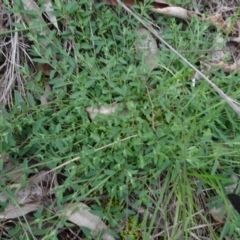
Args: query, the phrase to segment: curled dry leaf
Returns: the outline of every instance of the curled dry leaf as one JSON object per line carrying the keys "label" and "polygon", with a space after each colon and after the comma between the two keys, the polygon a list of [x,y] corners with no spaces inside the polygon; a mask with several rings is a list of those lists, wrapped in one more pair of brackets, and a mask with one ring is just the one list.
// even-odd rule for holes
{"label": "curled dry leaf", "polygon": [[[196,12],[187,10],[181,7],[176,6],[172,6],[164,1],[158,0],[156,0],[151,3],[152,6],[151,11],[165,15],[179,18],[187,20],[189,20],[195,17],[199,18],[201,20],[209,22],[209,23],[218,28],[220,28],[223,33],[229,33],[231,32],[235,34],[236,33],[236,29],[231,29],[230,27],[231,25],[225,22],[220,14],[211,15],[204,19],[200,13]],[[105,4],[115,6],[119,4],[118,0],[104,0]],[[126,0],[122,2],[128,7],[130,7],[138,3],[133,0]]]}
{"label": "curled dry leaf", "polygon": [[138,38],[135,44],[136,50],[139,55],[142,55],[144,64],[145,68],[146,66],[146,71],[150,72],[158,66],[158,49],[156,41],[149,31],[144,28],[140,28],[134,31],[136,32],[137,38]]}
{"label": "curled dry leaf", "polygon": [[209,16],[203,20],[209,22],[212,24],[212,25],[216,27],[221,29],[223,33],[225,33],[226,34],[231,32],[232,30],[232,33],[236,33],[236,30],[235,29],[231,29],[231,25],[225,22],[222,17],[221,14],[216,14],[214,15]]}
{"label": "curled dry leaf", "polygon": [[0,213],[0,219],[12,219],[20,217],[25,215],[31,212],[35,211],[40,207],[40,203],[38,202],[34,202],[36,203],[30,203],[24,204],[24,205],[20,207],[21,206],[8,206],[5,210],[5,211]]}
{"label": "curled dry leaf", "polygon": [[232,64],[224,63],[226,62],[221,61],[217,63],[207,63],[212,67],[220,67],[223,71],[227,73],[240,72],[240,60],[238,60],[238,61]]}
{"label": "curled dry leaf", "polygon": [[52,14],[53,9],[52,8],[52,4],[51,0],[46,0],[44,4],[43,4],[45,8],[46,15],[47,15],[50,22],[55,26],[58,31],[59,33],[60,31],[58,25],[56,16]]}
{"label": "curled dry leaf", "polygon": [[119,105],[116,103],[114,103],[109,106],[93,107],[87,107],[86,110],[88,114],[90,119],[93,120],[97,115],[101,114],[106,115],[110,115],[114,113]]}
{"label": "curled dry leaf", "polygon": [[115,238],[110,235],[107,231],[107,227],[103,221],[97,216],[90,213],[90,209],[87,205],[82,203],[77,203],[79,204],[66,204],[63,209],[63,213],[67,218],[68,220],[81,227],[85,227],[91,230],[92,236],[97,236],[98,234],[103,232],[103,234],[100,239],[107,240],[114,240]]}
{"label": "curled dry leaf", "polygon": [[171,16],[187,20],[191,19],[194,16],[198,16],[200,15],[192,11],[187,10],[183,8],[174,6],[167,6],[169,7],[157,8],[152,8],[151,11],[159,13],[164,15]]}
{"label": "curled dry leaf", "polygon": [[[175,6],[172,6],[164,1],[160,0],[156,0],[151,3],[151,6],[152,4],[153,8],[151,8],[151,11],[159,13],[164,15],[171,16],[183,19],[190,19],[194,16],[198,16],[200,15],[192,11],[189,11],[183,8]],[[122,2],[128,7],[130,7],[136,4],[136,3],[138,3],[133,0],[126,0]],[[105,4],[115,6],[119,3],[118,2],[117,0],[104,0]],[[139,1],[137,2],[141,2],[143,1]]]}
{"label": "curled dry leaf", "polygon": [[[183,19],[188,20],[192,19],[193,17],[197,17],[202,20],[208,22],[214,26],[221,29],[222,32],[226,34],[231,32],[234,34],[236,33],[236,29],[232,28],[232,30],[230,24],[225,22],[222,17],[221,14],[217,14],[206,17],[208,18],[203,19],[201,15],[197,12],[190,11],[180,7],[176,6],[172,6],[164,1],[158,0],[156,0],[151,3],[153,7],[152,9],[151,7],[151,11],[159,13],[164,15],[171,16]],[[115,6],[118,4],[118,0],[104,0],[105,4]],[[126,0],[122,2],[128,7],[135,5],[135,1],[133,0]]]}

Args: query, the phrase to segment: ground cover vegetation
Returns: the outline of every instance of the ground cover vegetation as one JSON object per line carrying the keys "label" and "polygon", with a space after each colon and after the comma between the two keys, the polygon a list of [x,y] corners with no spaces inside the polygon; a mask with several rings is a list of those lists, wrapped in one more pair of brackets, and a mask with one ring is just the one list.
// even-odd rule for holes
{"label": "ground cover vegetation", "polygon": [[[0,233],[1,239],[166,239],[174,240],[187,239],[240,239],[239,225],[240,219],[226,196],[230,193],[238,194],[240,122],[238,115],[215,91],[205,80],[197,80],[194,87],[192,79],[196,77],[196,72],[147,30],[135,31],[144,27],[136,18],[119,5],[109,1],[90,1],[84,0],[66,1],[35,1],[37,9],[26,9],[26,1],[12,1],[2,0],[1,5],[1,72],[0,154],[1,158]],[[133,5],[129,3],[132,11],[145,21],[151,20],[158,34],[191,63],[199,69],[203,67],[201,60],[210,58],[211,49],[218,53],[216,39],[222,38],[224,47],[226,42],[232,46],[224,52],[224,62],[231,64],[238,59],[237,51],[238,41],[228,42],[229,37],[236,37],[238,30],[234,33],[231,28],[237,29],[239,9],[237,2],[232,1],[229,5],[223,1],[170,1],[166,3],[206,15],[221,14],[225,22],[230,24],[229,31],[222,33],[222,28],[196,17],[185,19],[164,15],[151,11],[152,1],[138,1]],[[238,67],[228,72],[223,65],[218,65],[203,72],[227,95],[238,101],[240,96]],[[143,52],[136,43],[143,40],[140,32],[146,33],[157,50]],[[46,16],[46,2],[52,7],[51,15]],[[79,213],[75,221],[69,216],[74,213]],[[79,209],[70,208],[78,203]],[[87,223],[83,223],[84,216]]]}

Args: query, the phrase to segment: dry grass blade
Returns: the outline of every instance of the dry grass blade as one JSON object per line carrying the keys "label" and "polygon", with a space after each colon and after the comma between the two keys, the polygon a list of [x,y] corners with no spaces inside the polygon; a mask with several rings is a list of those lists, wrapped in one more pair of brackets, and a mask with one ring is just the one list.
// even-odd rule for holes
{"label": "dry grass blade", "polygon": [[236,101],[235,101],[228,96],[218,87],[208,78],[192,64],[178,52],[164,40],[159,36],[158,32],[154,29],[147,23],[130,10],[130,9],[119,0],[116,1],[128,12],[133,16],[144,26],[157,38],[166,46],[172,51],[188,65],[194,70],[206,81],[212,86],[217,93],[221,96],[223,100],[227,102],[228,104],[238,115],[240,118],[240,108],[236,105]]}
{"label": "dry grass blade", "polygon": [[[24,95],[25,95],[25,91],[23,86],[24,84],[19,71],[16,71],[17,68],[20,68],[20,60],[21,50],[25,51],[26,46],[21,45],[21,41],[20,39],[21,37],[17,31],[12,33],[11,34],[10,40],[8,40],[7,36],[1,36],[0,41],[0,54],[4,57],[4,61],[0,67],[0,70],[4,72],[1,76],[0,81],[0,107],[4,107],[7,103],[11,103],[12,102],[12,98],[11,91],[14,85],[17,83],[17,87],[20,92]],[[20,17],[18,16],[13,16],[15,24],[20,22]],[[12,21],[12,19],[8,14],[5,20],[10,24]]]}

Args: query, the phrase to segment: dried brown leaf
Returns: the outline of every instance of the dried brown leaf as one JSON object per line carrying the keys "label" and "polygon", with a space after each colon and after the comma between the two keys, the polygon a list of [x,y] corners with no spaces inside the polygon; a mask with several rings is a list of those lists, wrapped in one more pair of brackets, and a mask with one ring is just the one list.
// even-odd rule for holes
{"label": "dried brown leaf", "polygon": [[90,209],[87,205],[82,203],[77,203],[79,204],[68,204],[64,205],[64,209],[63,213],[67,218],[68,220],[81,227],[85,227],[91,230],[93,236],[95,236],[102,232],[104,229],[105,231],[102,236],[101,239],[106,240],[114,240],[115,238],[110,235],[107,231],[107,227],[103,221],[97,216],[90,213]]}
{"label": "dried brown leaf", "polygon": [[211,66],[214,67],[220,67],[223,71],[227,73],[240,72],[240,61],[239,59],[236,63],[230,64],[226,63],[222,61],[221,61],[217,63],[207,63]]}
{"label": "dried brown leaf", "polygon": [[198,17],[200,15],[192,11],[187,10],[183,8],[174,6],[168,6],[170,7],[158,8],[152,8],[151,11],[159,13],[164,15],[171,16],[187,20],[192,19],[193,15]]}
{"label": "dried brown leaf", "polygon": [[55,26],[58,31],[59,33],[60,31],[58,25],[56,16],[52,14],[53,9],[52,8],[52,4],[51,0],[46,0],[44,4],[43,4],[45,8],[46,15],[47,15],[50,22]]}
{"label": "dried brown leaf", "polygon": [[212,25],[216,27],[221,29],[223,33],[225,33],[226,34],[231,32],[232,30],[232,33],[237,33],[234,31],[236,31],[235,29],[231,29],[231,25],[230,24],[225,22],[223,19],[221,14],[216,14],[214,15],[209,16],[203,20],[209,22],[212,24]]}
{"label": "dried brown leaf", "polygon": [[24,205],[20,207],[21,206],[14,206],[10,204],[5,210],[5,211],[0,213],[0,219],[12,219],[20,217],[25,215],[31,212],[35,211],[40,207],[40,203],[36,202],[34,203],[30,203],[24,204]]}
{"label": "dried brown leaf", "polygon": [[142,55],[145,69],[147,72],[151,72],[154,69],[158,67],[158,49],[156,41],[148,30],[143,28],[138,28],[140,29],[135,30],[135,32],[138,38],[135,44],[136,50],[139,55]]}

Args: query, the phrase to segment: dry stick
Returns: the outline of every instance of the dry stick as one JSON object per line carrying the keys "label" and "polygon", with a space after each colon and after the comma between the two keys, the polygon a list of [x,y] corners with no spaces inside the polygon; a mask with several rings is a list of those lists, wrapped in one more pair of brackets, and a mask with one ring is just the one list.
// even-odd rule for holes
{"label": "dry stick", "polygon": [[188,65],[193,69],[205,80],[212,86],[215,90],[228,104],[238,115],[240,118],[240,108],[236,105],[236,101],[235,101],[229,97],[218,87],[207,77],[192,64],[178,52],[175,49],[159,36],[158,32],[150,26],[143,20],[138,16],[123,3],[119,0],[116,0],[125,10],[133,16],[145,27],[157,38],[166,46],[180,58]]}

